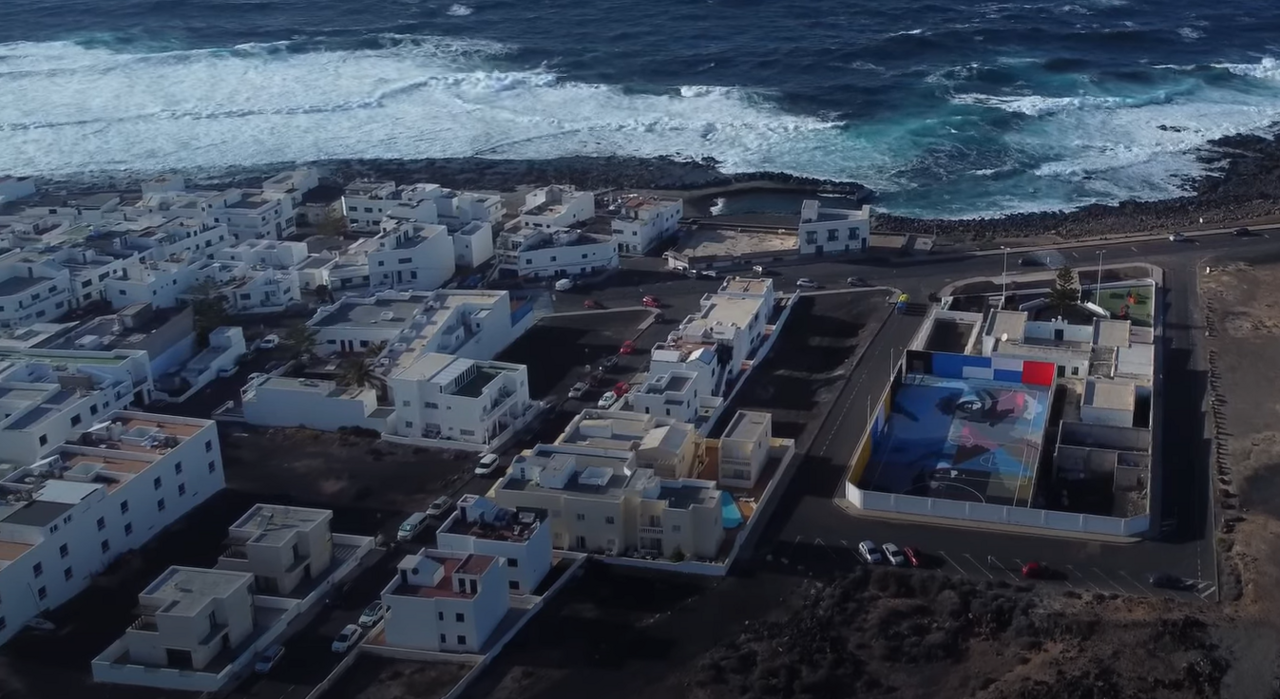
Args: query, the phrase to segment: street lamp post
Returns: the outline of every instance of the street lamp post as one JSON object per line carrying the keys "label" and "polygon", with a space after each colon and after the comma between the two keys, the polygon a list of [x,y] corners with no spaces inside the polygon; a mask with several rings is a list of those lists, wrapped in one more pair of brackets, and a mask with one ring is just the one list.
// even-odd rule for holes
{"label": "street lamp post", "polygon": [[1005,301],[1007,289],[1007,261],[1009,249],[1007,246],[1000,246],[1003,252],[1002,285],[1002,290],[1000,302],[1000,308],[1003,309]]}
{"label": "street lamp post", "polygon": [[1101,286],[1102,262],[1104,251],[1102,250],[1097,251],[1098,259],[1097,284],[1095,290],[1095,294],[1093,302],[1100,305],[1101,295]]}

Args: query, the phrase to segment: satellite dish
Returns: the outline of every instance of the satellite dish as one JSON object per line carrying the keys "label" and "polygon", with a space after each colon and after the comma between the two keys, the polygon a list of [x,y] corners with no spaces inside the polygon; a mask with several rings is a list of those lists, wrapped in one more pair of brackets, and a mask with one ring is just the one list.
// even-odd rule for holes
{"label": "satellite dish", "polygon": [[1002,333],[999,339],[1002,343],[1008,341],[1008,333]]}

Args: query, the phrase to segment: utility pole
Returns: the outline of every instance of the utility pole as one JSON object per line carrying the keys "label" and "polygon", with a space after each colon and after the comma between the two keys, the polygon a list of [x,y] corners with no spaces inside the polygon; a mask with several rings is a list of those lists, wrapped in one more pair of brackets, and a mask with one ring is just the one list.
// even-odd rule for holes
{"label": "utility pole", "polygon": [[1104,251],[1099,249],[1098,257],[1097,285],[1095,291],[1095,296],[1093,300],[1094,303],[1100,305],[1101,297],[1102,262]]}
{"label": "utility pole", "polygon": [[1001,246],[1003,253],[1002,286],[1002,290],[1000,302],[1000,309],[1003,310],[1007,291],[1007,261],[1009,249],[1007,246]]}

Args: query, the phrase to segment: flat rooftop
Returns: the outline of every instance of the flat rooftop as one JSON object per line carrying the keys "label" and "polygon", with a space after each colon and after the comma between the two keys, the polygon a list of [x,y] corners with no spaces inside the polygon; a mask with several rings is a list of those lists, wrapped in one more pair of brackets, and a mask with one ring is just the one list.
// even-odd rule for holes
{"label": "flat rooftop", "polygon": [[658,499],[666,501],[666,507],[674,509],[687,510],[694,506],[708,506],[717,504],[720,498],[718,489],[712,487],[690,484],[686,484],[678,486],[664,486],[659,490]]}
{"label": "flat rooftop", "polygon": [[735,415],[723,435],[722,439],[746,441],[754,442],[767,427],[771,419],[769,414],[759,412],[739,411]]}
{"label": "flat rooftop", "polygon": [[327,398],[353,398],[357,397],[367,390],[357,387],[342,387],[331,381],[300,378],[272,376],[264,380],[259,384],[259,388],[269,388],[275,390],[287,390],[314,394]]}
{"label": "flat rooftop", "polygon": [[644,393],[651,395],[661,395],[667,393],[681,393],[692,381],[692,375],[674,374],[666,374],[651,381],[644,386]]}
{"label": "flat rooftop", "polygon": [[699,317],[709,322],[731,325],[741,328],[747,328],[750,324],[751,320],[760,310],[763,299],[757,298],[740,298],[724,296],[717,294],[711,296]]}
{"label": "flat rooftop", "polygon": [[772,289],[773,283],[771,279],[750,278],[742,277],[729,277],[721,284],[720,293],[732,293],[764,296]]}
{"label": "flat rooftop", "polygon": [[686,237],[673,249],[674,254],[687,258],[732,257],[751,255],[761,255],[769,253],[788,254],[798,251],[798,239],[795,233],[775,233],[745,232],[728,229],[703,230],[699,229]]}
{"label": "flat rooftop", "polygon": [[479,539],[516,543],[528,542],[532,535],[548,518],[547,510],[539,508],[517,508],[513,510],[506,510],[507,515],[500,522],[468,522],[459,514],[452,517],[448,529],[443,533],[475,537]]}
{"label": "flat rooftop", "polygon": [[41,277],[13,276],[0,281],[0,296],[12,296],[20,294],[38,285],[52,281],[52,278]]}
{"label": "flat rooftop", "polygon": [[198,613],[211,599],[226,597],[247,581],[252,582],[253,574],[213,569],[205,569],[171,566],[145,589],[140,596],[155,597],[164,600],[161,607],[154,612],[188,616]]}
{"label": "flat rooftop", "polygon": [[1026,313],[1021,311],[999,310],[991,314],[984,334],[996,338],[1007,337],[1009,341],[1021,341],[1025,335],[1025,327],[1028,320]]}
{"label": "flat rooftop", "polygon": [[269,546],[282,544],[289,540],[291,534],[297,531],[309,531],[332,517],[332,511],[325,510],[265,504],[256,504],[229,528],[233,536],[245,537],[242,542]]}
{"label": "flat rooftop", "polygon": [[43,528],[56,521],[75,506],[71,503],[67,503],[35,499],[12,511],[1,520],[6,524],[36,527]]}
{"label": "flat rooftop", "polygon": [[[430,556],[418,556],[419,559],[433,562],[443,568],[443,572],[438,583],[430,586],[400,583],[390,594],[402,596],[413,596],[425,598],[468,599],[474,598],[473,594],[458,591],[453,588],[453,575],[458,574],[479,576],[486,572],[496,561],[496,557],[482,554],[469,554],[462,559]],[[406,557],[407,562],[413,557]]]}
{"label": "flat rooftop", "polygon": [[1106,381],[1100,381],[1091,379],[1085,382],[1085,390],[1083,400],[1084,405],[1092,407],[1132,411],[1135,407],[1136,397],[1136,388],[1134,384],[1126,382]]}

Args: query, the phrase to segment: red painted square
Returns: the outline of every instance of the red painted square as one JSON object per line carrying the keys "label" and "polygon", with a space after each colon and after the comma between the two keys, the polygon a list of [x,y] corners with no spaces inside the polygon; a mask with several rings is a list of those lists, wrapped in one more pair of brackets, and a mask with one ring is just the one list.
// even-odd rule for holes
{"label": "red painted square", "polygon": [[1055,380],[1056,368],[1055,363],[1030,361],[1024,361],[1022,379],[1023,383],[1027,385],[1044,386],[1052,386]]}

